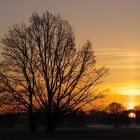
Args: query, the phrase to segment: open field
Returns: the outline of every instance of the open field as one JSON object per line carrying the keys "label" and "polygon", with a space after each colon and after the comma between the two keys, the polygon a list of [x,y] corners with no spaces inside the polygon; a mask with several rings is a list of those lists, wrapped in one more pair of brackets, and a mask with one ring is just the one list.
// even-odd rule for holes
{"label": "open field", "polygon": [[132,128],[134,129],[128,128],[130,129],[100,129],[85,131],[65,131],[57,132],[54,134],[46,134],[42,132],[39,132],[35,134],[32,134],[28,132],[22,131],[14,131],[4,130],[0,132],[0,140],[140,140],[140,129]]}

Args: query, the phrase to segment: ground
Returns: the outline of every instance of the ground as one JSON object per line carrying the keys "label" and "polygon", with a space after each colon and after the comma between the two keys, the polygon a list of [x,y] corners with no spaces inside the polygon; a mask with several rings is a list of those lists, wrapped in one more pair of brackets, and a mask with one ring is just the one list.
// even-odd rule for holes
{"label": "ground", "polygon": [[9,130],[4,129],[0,131],[0,139],[3,140],[140,140],[140,130],[139,128],[135,128],[117,129],[106,129],[102,128],[104,129],[85,130],[75,131],[61,131],[57,132],[54,134],[46,134],[43,132],[39,132],[35,134],[32,134],[26,131],[16,131],[12,129],[13,130],[7,129]]}

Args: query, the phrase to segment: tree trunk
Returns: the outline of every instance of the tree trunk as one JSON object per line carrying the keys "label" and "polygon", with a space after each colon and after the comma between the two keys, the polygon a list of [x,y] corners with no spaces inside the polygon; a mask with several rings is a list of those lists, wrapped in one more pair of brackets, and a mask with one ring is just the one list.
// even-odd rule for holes
{"label": "tree trunk", "polygon": [[118,118],[118,114],[115,114],[114,120],[115,118],[114,122],[115,120],[115,128],[118,128],[118,123],[119,125]]}
{"label": "tree trunk", "polygon": [[115,128],[118,128],[118,123],[115,122]]}
{"label": "tree trunk", "polygon": [[29,109],[29,113],[28,111],[29,115],[30,127],[30,132],[36,132],[35,120],[32,107]]}
{"label": "tree trunk", "polygon": [[47,116],[46,123],[46,132],[50,133],[54,133],[55,131],[55,123],[52,116],[47,117],[49,116]]}

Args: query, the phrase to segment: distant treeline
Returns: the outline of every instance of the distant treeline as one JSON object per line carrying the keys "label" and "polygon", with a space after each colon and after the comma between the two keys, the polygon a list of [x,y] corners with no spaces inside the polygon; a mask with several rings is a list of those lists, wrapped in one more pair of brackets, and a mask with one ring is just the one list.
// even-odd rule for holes
{"label": "distant treeline", "polygon": [[[95,125],[101,124],[106,125],[114,125],[114,114],[108,113],[105,111],[97,111],[93,110],[87,113],[82,111],[71,114],[71,116],[66,116],[60,120],[60,123],[56,126],[60,128],[63,127],[87,127],[90,125],[94,126]],[[0,115],[0,127],[29,127],[29,123],[28,116],[26,113],[8,113],[10,114]],[[126,127],[133,123],[140,125],[140,111],[135,111],[135,113],[137,117],[134,119],[128,117],[128,114],[134,110],[126,110],[118,114],[117,119],[118,117],[118,124],[121,128],[121,126],[126,126]],[[36,111],[35,116],[36,123],[36,127],[40,128],[44,128],[45,120],[44,116],[40,111]]]}

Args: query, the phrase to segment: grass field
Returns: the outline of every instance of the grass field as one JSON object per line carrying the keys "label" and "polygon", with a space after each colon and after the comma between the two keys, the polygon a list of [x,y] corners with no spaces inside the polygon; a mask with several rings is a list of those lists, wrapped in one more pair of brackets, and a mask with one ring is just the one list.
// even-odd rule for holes
{"label": "grass field", "polygon": [[19,131],[11,130],[12,131],[6,130],[6,129],[0,132],[0,140],[140,140],[140,129],[130,128],[128,129],[105,129],[87,130],[89,131],[84,130],[78,131],[63,131],[57,132],[53,134],[46,134],[43,132],[39,132],[35,134],[32,134],[28,132],[23,131]]}

